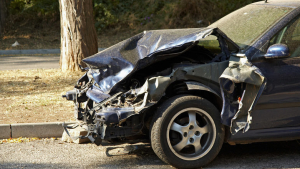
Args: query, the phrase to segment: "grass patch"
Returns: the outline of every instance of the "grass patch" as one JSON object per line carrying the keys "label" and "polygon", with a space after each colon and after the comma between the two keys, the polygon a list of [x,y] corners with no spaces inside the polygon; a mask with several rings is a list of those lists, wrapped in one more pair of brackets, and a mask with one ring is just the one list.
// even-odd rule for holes
{"label": "grass patch", "polygon": [[1,114],[0,120],[0,124],[23,123],[45,122],[68,121],[76,120],[73,117],[74,108],[73,107],[73,102],[67,101],[61,97],[67,90],[72,90],[75,83],[83,74],[82,72],[73,72],[63,73],[58,69],[35,69],[31,70],[18,70],[0,71],[0,110]]}

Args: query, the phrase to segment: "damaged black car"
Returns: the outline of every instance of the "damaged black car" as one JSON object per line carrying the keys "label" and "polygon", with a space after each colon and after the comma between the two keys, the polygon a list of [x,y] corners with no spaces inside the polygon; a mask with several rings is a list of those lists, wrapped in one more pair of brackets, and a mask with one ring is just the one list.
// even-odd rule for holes
{"label": "damaged black car", "polygon": [[83,126],[87,129],[87,134],[79,138],[88,138],[97,145],[101,145],[102,140],[123,139],[129,139],[133,136],[149,136],[153,150],[161,160],[179,168],[196,168],[206,165],[216,157],[224,142],[232,144],[288,140],[294,140],[300,138],[300,71],[300,1],[275,1],[253,3],[228,15],[206,28],[158,30],[145,31],[121,42],[83,60],[87,67],[83,68],[86,72],[78,81],[73,90],[66,93],[65,98],[75,103],[75,114],[78,124],[74,126],[63,126],[67,129]]}

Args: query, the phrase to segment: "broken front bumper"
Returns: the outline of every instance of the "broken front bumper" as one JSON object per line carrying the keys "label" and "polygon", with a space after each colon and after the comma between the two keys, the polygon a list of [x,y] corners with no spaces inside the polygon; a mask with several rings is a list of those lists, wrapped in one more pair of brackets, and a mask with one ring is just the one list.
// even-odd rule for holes
{"label": "broken front bumper", "polygon": [[[83,123],[78,122],[76,125],[72,125],[68,126],[63,124],[65,131],[73,140],[89,138],[91,142],[96,143],[94,144],[100,145],[103,139],[108,140],[114,138],[122,138],[138,134],[140,134],[143,127],[143,123],[140,123],[138,116],[132,118],[131,123],[133,124],[129,127],[123,126],[120,124],[125,121],[130,117],[136,114],[133,107],[129,107],[125,108],[107,108],[99,110],[95,115],[95,119],[94,119],[93,123],[89,124],[82,122]],[[77,136],[75,137],[70,135],[69,131],[77,128],[78,127],[84,128],[87,133],[85,136]]]}
{"label": "broken front bumper", "polygon": [[127,108],[112,108],[102,109],[100,112],[96,113],[96,117],[95,121],[103,121],[105,125],[106,124],[115,123],[120,123],[127,119],[129,117],[135,114],[134,108],[133,107],[129,107]]}

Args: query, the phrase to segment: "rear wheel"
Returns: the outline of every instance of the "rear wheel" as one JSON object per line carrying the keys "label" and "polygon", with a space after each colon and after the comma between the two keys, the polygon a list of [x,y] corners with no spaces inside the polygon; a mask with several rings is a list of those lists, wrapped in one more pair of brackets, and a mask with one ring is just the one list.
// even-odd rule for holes
{"label": "rear wheel", "polygon": [[152,123],[151,134],[151,144],[154,151],[163,161],[179,168],[194,168],[204,166],[213,160],[220,150],[224,140],[224,128],[220,122],[220,113],[214,105],[205,99],[196,96],[186,95],[180,95],[169,99],[163,103],[156,113]]}

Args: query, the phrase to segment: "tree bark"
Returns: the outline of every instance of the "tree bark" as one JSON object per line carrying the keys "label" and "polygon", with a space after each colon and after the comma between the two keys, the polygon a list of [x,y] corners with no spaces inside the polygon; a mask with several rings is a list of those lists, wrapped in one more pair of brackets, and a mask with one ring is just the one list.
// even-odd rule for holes
{"label": "tree bark", "polygon": [[59,0],[60,6],[60,11],[61,33],[61,46],[60,67],[62,71],[75,71],[80,70],[78,64],[85,66],[85,65],[81,60],[98,52],[97,36],[95,28],[94,23],[93,9],[92,0]]}

